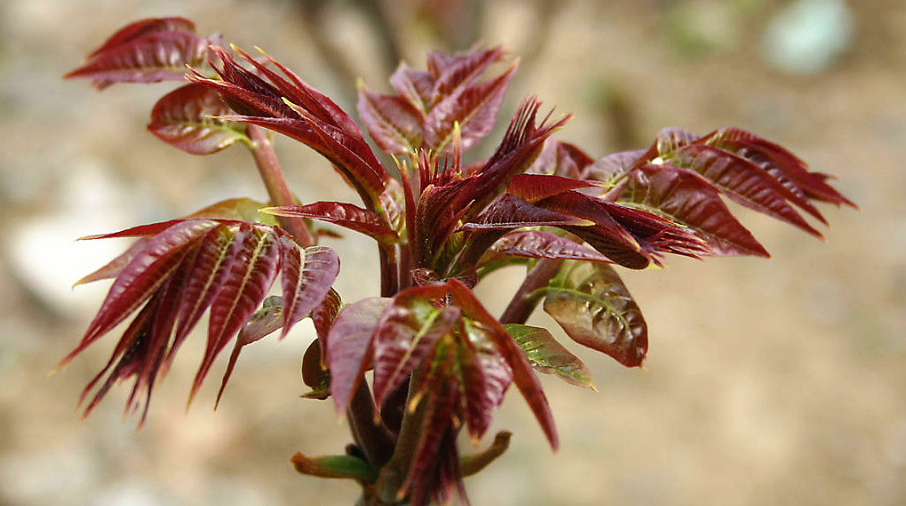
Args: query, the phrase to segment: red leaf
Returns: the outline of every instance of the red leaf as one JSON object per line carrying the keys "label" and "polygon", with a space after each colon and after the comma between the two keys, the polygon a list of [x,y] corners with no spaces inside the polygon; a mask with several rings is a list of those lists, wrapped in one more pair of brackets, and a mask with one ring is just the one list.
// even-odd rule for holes
{"label": "red leaf", "polygon": [[309,204],[266,208],[261,211],[278,216],[308,218],[316,219],[335,224],[366,235],[384,244],[394,244],[398,239],[397,234],[388,227],[384,219],[376,213],[347,203],[337,202],[317,202]]}
{"label": "red leaf", "polygon": [[63,359],[61,366],[69,362],[72,358],[131,314],[157,290],[176,269],[187,252],[205,232],[216,226],[216,222],[208,220],[191,220],[174,225],[158,235],[121,271],[77,348]]}
{"label": "red leaf", "polygon": [[165,81],[181,81],[185,79],[186,65],[197,66],[204,64],[210,41],[187,31],[155,31],[128,40],[120,44],[93,55],[80,67],[66,74],[63,78],[91,78],[97,88],[102,89],[116,82],[147,83]]}
{"label": "red leaf", "polygon": [[132,23],[122,28],[108,38],[104,44],[89,55],[89,58],[117,47],[150,33],[158,32],[181,31],[195,33],[195,24],[191,21],[187,19],[179,17],[169,17],[165,18],[149,18],[140,20]]}
{"label": "red leaf", "polygon": [[208,337],[205,353],[194,381],[190,396],[190,402],[199,389],[211,366],[215,357],[241,329],[262,302],[274,280],[279,268],[279,250],[275,236],[270,231],[248,226],[240,226],[233,243],[239,247],[232,252],[231,261],[220,288],[211,304]]}
{"label": "red leaf", "polygon": [[366,298],[344,307],[337,316],[328,336],[327,343],[328,352],[326,357],[332,378],[331,393],[334,399],[338,415],[343,413],[348,405],[353,393],[361,380],[365,371],[370,365],[373,347],[373,337],[379,320],[390,299],[382,298]]}
{"label": "red leaf", "polygon": [[303,249],[299,247],[297,243],[281,233],[279,237],[280,258],[283,274],[282,284],[285,309],[281,338],[285,336],[294,324],[316,309],[326,297],[339,272],[340,262],[335,251],[324,246],[315,246]]}
{"label": "red leaf", "polygon": [[472,221],[464,224],[459,230],[510,230],[515,228],[539,226],[587,226],[595,224],[591,220],[584,218],[570,215],[534,205],[509,194],[503,194]]}
{"label": "red leaf", "polygon": [[610,259],[598,252],[574,241],[549,232],[538,230],[516,230],[505,235],[494,243],[489,252],[482,258],[481,265],[494,261],[502,256],[514,256],[532,258],[567,259],[611,263]]}
{"label": "red leaf", "polygon": [[519,174],[512,177],[507,187],[507,192],[521,199],[531,203],[571,190],[594,187],[599,186],[594,183],[560,176],[532,174]]}
{"label": "red leaf", "polygon": [[438,51],[428,51],[427,64],[429,73],[435,77],[431,103],[436,105],[445,97],[451,96],[460,90],[471,85],[480,78],[491,65],[502,60],[505,53],[500,46],[485,50],[473,50],[453,55],[447,55]]}
{"label": "red leaf", "polygon": [[390,78],[389,82],[399,96],[404,99],[423,115],[428,110],[431,105],[434,83],[434,77],[429,73],[425,71],[410,68],[402,62]]}
{"label": "red leaf", "polygon": [[553,139],[548,139],[538,156],[526,173],[545,175],[551,175],[578,180],[586,180],[586,168],[593,164],[594,160],[575,145]]}
{"label": "red leaf", "polygon": [[507,72],[492,80],[473,86],[457,88],[431,108],[425,118],[424,127],[425,144],[440,154],[450,151],[455,123],[459,125],[462,137],[462,149],[467,150],[489,133],[495,122],[497,113],[508,84],[516,70],[515,63]]}
{"label": "red leaf", "polygon": [[694,172],[676,167],[649,164],[640,167],[630,173],[623,183],[612,191],[620,200],[643,206],[665,215],[675,222],[685,225],[706,241],[711,250],[708,254],[725,255],[751,255],[769,257],[768,253],[749,231],[739,223],[721,199],[718,192],[706,179]]}
{"label": "red leaf", "polygon": [[637,305],[614,269],[606,264],[586,262],[564,261],[560,273],[555,277],[551,284],[543,306],[545,312],[551,315],[570,337],[578,343],[609,355],[625,366],[640,366],[644,361],[648,345],[647,326]]}
{"label": "red leaf", "polygon": [[151,121],[148,126],[149,131],[168,144],[193,154],[201,155],[214,153],[226,148],[238,141],[245,139],[245,125],[226,121],[219,118],[232,112],[221,100],[217,93],[206,87],[193,83],[177,89],[161,98],[157,103],[151,113]]}
{"label": "red leaf", "polygon": [[461,315],[459,309],[451,306],[438,310],[433,307],[430,298],[423,298],[424,292],[438,292],[441,298],[446,292],[445,286],[439,289],[419,287],[401,292],[384,311],[375,334],[374,349],[374,392],[376,404],[380,405],[389,394],[398,388],[414,369],[422,364],[440,338],[450,332]]}
{"label": "red leaf", "polygon": [[586,178],[603,182],[610,182],[615,180],[631,169],[647,152],[646,150],[636,150],[614,153],[598,159],[587,169]]}
{"label": "red leaf", "polygon": [[451,295],[455,304],[462,310],[464,315],[475,321],[486,334],[488,339],[512,371],[513,381],[517,386],[534,414],[546,436],[552,448],[556,450],[558,446],[558,437],[548,402],[538,379],[534,373],[532,367],[524,353],[506,331],[502,324],[485,309],[475,296],[472,291],[460,282],[454,279],[449,281]]}
{"label": "red leaf", "polygon": [[684,146],[666,156],[668,164],[690,169],[700,173],[733,200],[745,206],[791,224],[817,237],[821,237],[821,233],[809,225],[801,215],[786,202],[791,193],[786,188],[763,169],[750,161],[713,146],[697,143]]}
{"label": "red leaf", "polygon": [[807,164],[782,147],[738,128],[729,127],[720,129],[705,136],[701,141],[724,149],[749,160],[764,169],[785,187],[797,196],[792,201],[824,223],[822,216],[803,197],[810,198],[838,205],[844,204],[856,208],[857,206],[827,184],[823,174],[809,172]]}
{"label": "red leaf", "polygon": [[357,105],[359,116],[377,145],[384,151],[391,154],[414,153],[422,146],[423,138],[422,127],[423,115],[410,103],[401,97],[377,94],[360,85],[358,91],[358,100]]}

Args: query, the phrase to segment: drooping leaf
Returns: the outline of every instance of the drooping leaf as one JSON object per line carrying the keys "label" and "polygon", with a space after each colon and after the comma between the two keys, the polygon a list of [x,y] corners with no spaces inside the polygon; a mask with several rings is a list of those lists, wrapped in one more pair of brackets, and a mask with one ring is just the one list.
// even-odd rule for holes
{"label": "drooping leaf", "polygon": [[359,116],[376,144],[385,152],[392,154],[416,153],[416,150],[422,146],[423,138],[422,126],[423,114],[405,99],[401,97],[375,93],[360,85],[358,91],[358,100],[357,105]]}
{"label": "drooping leaf", "polygon": [[543,305],[544,311],[551,315],[570,337],[578,343],[609,355],[625,366],[641,366],[646,356],[648,342],[647,327],[638,306],[613,268],[605,264],[588,262],[564,261],[560,273],[551,283]]}
{"label": "drooping leaf", "polygon": [[65,78],[90,78],[99,90],[117,82],[149,83],[164,81],[184,81],[186,65],[197,67],[204,64],[207,54],[208,40],[189,31],[177,30],[147,32],[140,36],[112,42],[116,44],[95,53],[80,67],[66,74]]}
{"label": "drooping leaf", "polygon": [[117,277],[97,314],[90,324],[78,347],[63,360],[61,365],[65,365],[76,355],[131,314],[157,290],[176,269],[189,248],[208,230],[216,226],[216,222],[205,220],[193,220],[178,224],[166,230],[149,242],[147,246],[133,258]]}
{"label": "drooping leaf", "polygon": [[518,324],[507,324],[503,326],[524,351],[535,369],[542,373],[554,374],[570,384],[588,388],[595,389],[590,372],[583,362],[559,343],[547,329]]}
{"label": "drooping leaf", "polygon": [[786,200],[793,194],[763,169],[750,161],[716,147],[699,143],[694,143],[679,148],[665,156],[667,164],[694,170],[709,180],[731,199],[745,206],[791,224],[820,238],[822,234],[812,227]]}
{"label": "drooping leaf", "polygon": [[[127,403],[127,412],[135,412],[139,405],[138,394],[145,393],[145,411],[155,382],[167,372],[176,352],[205,311],[211,308],[207,347],[192,388],[193,397],[217,355],[252,317],[281,269],[291,274],[299,266],[287,266],[278,250],[289,246],[301,250],[281,229],[263,224],[231,220],[191,218],[131,229],[133,235],[144,236],[128,265],[119,271],[109,293],[78,347],[61,362],[61,368],[80,352],[134,312],[138,314],[120,339],[106,367],[85,389],[82,399],[107,375],[86,410],[86,415],[104,396],[114,382],[134,377],[135,383]],[[300,288],[283,295],[285,299],[292,298],[293,307],[316,306],[323,300],[337,272],[313,262],[306,268],[317,271],[316,282],[300,283]],[[273,329],[273,323],[252,324],[239,340],[237,348],[254,341]],[[303,252],[302,258],[309,260],[324,255],[326,248],[316,247]],[[121,231],[110,236],[131,235]],[[223,208],[238,211],[244,206]],[[273,307],[265,316],[273,316]],[[157,235],[147,235],[157,229]]]}
{"label": "drooping leaf", "polygon": [[279,216],[308,218],[320,220],[335,224],[366,235],[384,244],[393,244],[398,238],[397,234],[392,230],[381,216],[374,212],[348,203],[336,202],[316,202],[311,204],[265,208],[262,212]]}
{"label": "drooping leaf", "polygon": [[325,246],[315,246],[303,249],[289,237],[282,235],[279,239],[280,259],[283,271],[282,277],[283,299],[285,300],[282,339],[294,324],[318,308],[327,295],[340,270],[340,261],[335,251]]}
{"label": "drooping leaf", "polygon": [[547,399],[528,359],[500,322],[488,312],[469,288],[455,279],[449,281],[450,292],[454,302],[486,337],[510,369],[513,381],[519,389],[539,423],[552,448],[556,450],[558,446],[558,436]]}
{"label": "drooping leaf", "polygon": [[751,255],[767,257],[768,253],[746,228],[741,225],[721,199],[717,190],[705,179],[696,173],[688,170],[669,166],[646,164],[628,174],[627,178],[612,191],[620,202],[627,202],[664,215],[674,221],[688,227],[706,241],[711,251],[705,254],[726,255]]}
{"label": "drooping leaf", "polygon": [[207,343],[203,359],[195,378],[190,395],[190,401],[198,391],[215,358],[251,317],[264,299],[278,272],[280,259],[279,250],[275,236],[267,231],[255,228],[241,226],[235,235],[234,244],[240,246],[232,252],[232,259],[220,289],[211,304]]}
{"label": "drooping leaf", "polygon": [[[409,290],[400,293],[382,314],[376,334],[374,357],[375,366],[374,385],[375,401],[379,404],[405,380],[417,366],[421,365],[438,340],[451,330],[460,317],[460,311],[451,305],[437,311],[431,304],[429,299],[422,298],[419,294]],[[425,291],[424,286],[414,290]]]}
{"label": "drooping leaf", "polygon": [[516,230],[505,235],[496,241],[481,260],[479,266],[496,261],[500,261],[501,257],[512,256],[532,258],[567,259],[611,263],[610,259],[598,252],[574,241],[543,230]]}
{"label": "drooping leaf", "polygon": [[807,164],[782,147],[738,128],[730,127],[717,130],[703,137],[702,142],[719,147],[751,161],[765,170],[798,197],[792,201],[824,223],[820,214],[804,200],[801,196],[838,205],[844,204],[855,208],[857,206],[825,182],[824,174],[809,172]]}
{"label": "drooping leaf", "polygon": [[153,134],[168,144],[193,154],[201,155],[215,153],[230,146],[235,142],[247,139],[244,133],[245,125],[219,119],[232,112],[220,99],[219,95],[210,89],[193,83],[177,89],[161,98],[157,103],[151,113],[151,121],[148,128]]}
{"label": "drooping leaf", "polygon": [[373,355],[373,337],[382,313],[389,303],[391,299],[374,297],[363,299],[342,308],[336,318],[327,338],[327,360],[332,379],[331,392],[335,402],[337,413],[342,414],[348,406],[350,400],[364,373],[369,366]]}
{"label": "drooping leaf", "polygon": [[253,314],[242,330],[238,334],[225,371],[221,383],[215,402],[215,408],[219,403],[234,369],[242,348],[247,345],[257,341],[283,327],[283,299],[278,296],[266,297],[260,308]]}

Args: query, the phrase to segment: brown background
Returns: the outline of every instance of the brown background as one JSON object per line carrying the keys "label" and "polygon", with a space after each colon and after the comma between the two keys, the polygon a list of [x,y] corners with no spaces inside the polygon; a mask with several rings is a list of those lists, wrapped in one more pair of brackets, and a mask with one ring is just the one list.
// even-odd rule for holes
{"label": "brown background", "polygon": [[[906,503],[906,105],[906,5],[897,0],[850,1],[853,38],[838,59],[817,74],[789,75],[765,65],[758,48],[768,23],[787,3],[778,1],[640,1],[630,2],[566,1],[540,16],[525,2],[489,2],[478,33],[486,44],[504,43],[515,56],[528,53],[511,88],[508,116],[517,97],[532,92],[559,111],[577,114],[560,135],[596,155],[647,144],[661,126],[681,126],[703,133],[723,125],[738,125],[794,149],[817,170],[839,175],[838,185],[862,210],[825,208],[831,224],[825,244],[778,223],[744,212],[743,219],[773,254],[773,260],[725,259],[700,262],[671,258],[665,271],[628,272],[624,278],[643,308],[652,331],[647,373],[575,348],[593,369],[597,394],[543,378],[563,440],[560,452],[552,456],[523,400],[511,393],[491,428],[515,432],[511,450],[482,475],[466,481],[474,505],[838,505]],[[334,2],[318,23],[298,1],[7,0],[0,5],[0,339],[0,504],[125,505],[349,505],[357,494],[355,485],[297,476],[287,462],[292,452],[339,453],[349,437],[330,405],[299,399],[298,358],[313,334],[306,323],[281,343],[271,338],[245,352],[219,411],[212,412],[215,377],[186,415],[184,405],[204,336],[194,339],[156,392],[149,421],[140,432],[120,415],[127,388],[119,388],[83,423],[72,410],[81,388],[106,359],[113,337],[92,348],[65,371],[48,378],[57,361],[74,346],[106,288],[68,286],[124,247],[119,243],[75,243],[75,237],[176,216],[231,196],[265,197],[247,156],[239,147],[211,157],[191,157],[156,141],[144,129],[148,110],[169,85],[115,86],[101,94],[59,78],[115,29],[136,18],[179,14],[196,20],[202,33],[219,32],[242,47],[260,46],[316,86],[345,100],[353,89],[321,49],[312,26],[324,27],[328,44],[350,58],[341,62],[375,89],[387,90],[376,34],[353,2]],[[300,199],[354,199],[325,164],[303,148],[280,138],[278,150]],[[344,258],[339,287],[347,301],[376,293],[374,246],[352,234],[337,246]],[[433,34],[425,17],[412,14],[412,1],[395,3],[395,34],[410,65],[420,66]],[[505,291],[483,290],[490,307],[503,307]]]}

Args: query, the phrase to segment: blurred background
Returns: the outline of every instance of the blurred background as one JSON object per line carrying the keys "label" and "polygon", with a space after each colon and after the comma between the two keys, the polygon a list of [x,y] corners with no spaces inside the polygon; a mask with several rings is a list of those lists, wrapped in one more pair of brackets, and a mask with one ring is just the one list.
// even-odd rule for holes
{"label": "blurred background", "polygon": [[[266,198],[247,153],[237,147],[209,157],[193,157],[157,141],[144,129],[151,106],[173,85],[118,85],[98,94],[84,82],[63,82],[60,77],[122,25],[143,17],[177,15],[193,18],[202,34],[217,32],[243,48],[261,47],[351,110],[357,76],[382,92],[398,58],[422,68],[425,49],[504,44],[522,62],[500,117],[503,123],[527,92],[576,117],[558,135],[597,157],[613,151],[647,146],[662,126],[681,126],[700,133],[733,124],[789,147],[816,170],[840,176],[835,185],[862,210],[823,208],[831,224],[825,244],[792,228],[743,211],[742,218],[775,258],[698,261],[670,258],[664,271],[627,272],[623,277],[647,316],[651,342],[647,371],[625,369],[610,359],[567,345],[587,362],[595,377],[598,393],[542,378],[561,434],[561,450],[553,456],[524,401],[512,392],[491,428],[515,432],[510,450],[482,474],[466,481],[474,505],[906,505],[906,96],[906,4],[899,0],[746,0],[528,1],[386,0],[382,2],[292,0],[6,0],[0,4],[0,382],[0,505],[350,505],[358,494],[355,484],[298,476],[288,463],[291,453],[338,454],[350,437],[330,405],[300,398],[299,359],[314,333],[306,322],[281,343],[272,337],[246,349],[218,411],[212,412],[217,372],[187,413],[185,404],[204,338],[192,340],[157,390],[146,427],[121,415],[128,386],[115,390],[87,421],[73,411],[80,391],[113,351],[114,335],[101,341],[60,374],[47,375],[75,344],[105,294],[106,283],[70,289],[72,283],[124,249],[119,241],[74,242],[80,236],[183,215],[226,197]],[[324,162],[305,149],[281,137],[276,147],[300,200],[355,199]],[[374,246],[351,233],[345,241],[331,241],[344,259],[338,288],[347,301],[376,294]],[[482,291],[490,307],[502,309],[508,288]]]}

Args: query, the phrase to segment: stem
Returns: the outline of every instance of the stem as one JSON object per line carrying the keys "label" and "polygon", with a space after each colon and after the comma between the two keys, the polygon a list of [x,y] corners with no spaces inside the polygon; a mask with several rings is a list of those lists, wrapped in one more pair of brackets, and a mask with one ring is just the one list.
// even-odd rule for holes
{"label": "stem", "polygon": [[379,420],[375,420],[376,411],[373,398],[367,383],[363,377],[354,394],[347,412],[354,438],[364,453],[369,463],[376,468],[383,466],[390,458],[393,453],[393,441],[389,432]]}
{"label": "stem", "polygon": [[409,404],[418,393],[418,386],[413,375],[410,380],[409,389],[409,398],[403,408],[404,414],[393,454],[389,462],[380,470],[378,479],[374,491],[377,495],[378,500],[383,501],[383,504],[394,504],[398,502],[398,495],[408,473],[414,455],[417,450],[428,402],[424,398],[419,402],[414,411],[409,411]]}
{"label": "stem", "polygon": [[[272,145],[264,129],[255,125],[248,125],[246,132],[251,142],[250,148],[263,182],[273,205],[278,206],[294,205],[296,202],[284,179],[283,174]],[[279,224],[303,247],[309,247],[316,243],[304,221],[299,218],[278,217]]]}
{"label": "stem", "polygon": [[500,318],[500,323],[511,323],[524,324],[537,305],[538,298],[532,296],[535,291],[544,287],[557,273],[563,260],[555,259],[541,259],[530,271]]}

